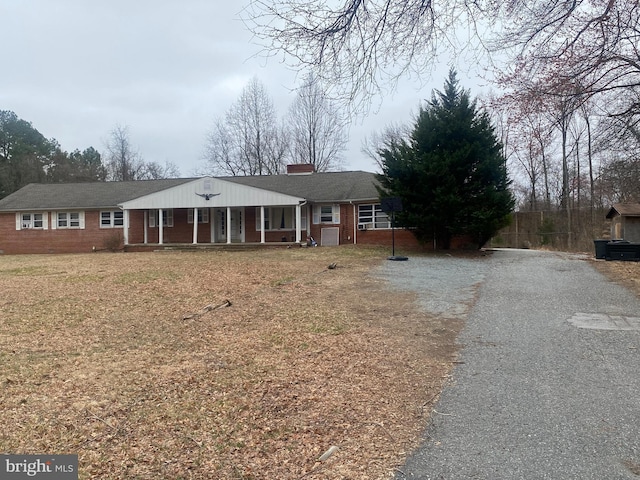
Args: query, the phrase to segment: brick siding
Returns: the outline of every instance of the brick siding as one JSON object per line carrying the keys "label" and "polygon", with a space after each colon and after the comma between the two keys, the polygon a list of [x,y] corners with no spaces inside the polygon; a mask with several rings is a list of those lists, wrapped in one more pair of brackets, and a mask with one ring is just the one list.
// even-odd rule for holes
{"label": "brick siding", "polygon": [[123,228],[100,228],[100,211],[85,211],[85,229],[51,229],[52,221],[51,214],[47,212],[48,218],[48,230],[34,229],[16,230],[15,213],[0,213],[0,250],[5,254],[31,254],[54,253],[83,253],[93,251],[94,247],[99,250],[104,249],[117,238],[123,239]]}
{"label": "brick siding", "polygon": [[[85,211],[85,229],[52,229],[52,214],[47,212],[49,226],[47,230],[35,229],[15,230],[15,213],[0,213],[0,252],[6,254],[63,253],[81,253],[107,249],[115,244],[121,248],[124,237],[124,231],[122,227],[100,228],[100,211]],[[322,228],[339,228],[339,244],[386,245],[391,246],[392,232],[388,229],[362,231],[353,229],[357,220],[354,216],[354,204],[342,204],[340,210],[340,224],[313,224],[311,208],[307,219],[310,229],[310,234],[320,244]],[[176,243],[193,243],[193,224],[187,222],[188,209],[173,209],[173,227],[163,227],[163,240],[165,244]],[[131,211],[129,215],[129,229],[128,236],[129,244],[144,244],[144,211]],[[244,210],[245,243],[259,243],[261,239],[260,232],[256,230],[256,208],[247,206]],[[395,247],[416,249],[420,247],[412,233],[403,229],[395,229]],[[295,228],[265,232],[265,241],[269,243],[276,242],[295,242]],[[198,243],[211,243],[211,223],[200,223],[198,230]],[[147,228],[147,243],[158,244],[159,227]],[[307,241],[307,230],[301,232],[301,242]],[[208,222],[215,222],[215,215],[211,214]]]}

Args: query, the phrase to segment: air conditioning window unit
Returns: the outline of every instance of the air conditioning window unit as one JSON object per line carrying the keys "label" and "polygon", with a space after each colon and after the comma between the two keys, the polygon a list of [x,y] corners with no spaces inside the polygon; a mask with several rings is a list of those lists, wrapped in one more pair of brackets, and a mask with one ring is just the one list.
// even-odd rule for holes
{"label": "air conditioning window unit", "polygon": [[358,225],[358,230],[363,231],[374,228],[372,223],[361,223],[359,224]]}

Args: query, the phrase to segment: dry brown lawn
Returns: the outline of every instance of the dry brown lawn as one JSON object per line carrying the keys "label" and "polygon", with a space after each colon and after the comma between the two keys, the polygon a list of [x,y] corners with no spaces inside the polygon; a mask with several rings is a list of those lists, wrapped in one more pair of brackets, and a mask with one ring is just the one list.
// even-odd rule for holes
{"label": "dry brown lawn", "polygon": [[599,271],[613,281],[625,287],[640,296],[640,262],[616,261],[594,261],[594,264]]}
{"label": "dry brown lawn", "polygon": [[[193,252],[28,256],[0,256],[0,453],[78,453],[80,479],[382,479],[390,477],[408,452],[417,445],[430,409],[455,359],[459,323],[432,318],[419,311],[412,296],[392,291],[369,271],[386,257],[386,250],[342,248],[328,249],[280,249],[233,252]],[[332,445],[339,448],[325,461],[318,460]],[[214,308],[228,300],[232,305]]]}

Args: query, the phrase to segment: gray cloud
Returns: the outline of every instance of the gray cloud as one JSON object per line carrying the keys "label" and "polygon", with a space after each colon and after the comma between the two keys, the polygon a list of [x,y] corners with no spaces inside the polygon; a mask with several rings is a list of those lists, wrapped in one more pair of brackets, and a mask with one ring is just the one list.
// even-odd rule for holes
{"label": "gray cloud", "polygon": [[[183,175],[191,175],[200,164],[206,134],[216,118],[222,116],[252,76],[257,76],[271,95],[280,115],[284,114],[294,96],[297,75],[275,60],[256,57],[259,48],[251,42],[251,36],[237,16],[240,6],[231,2],[207,0],[165,1],[79,0],[0,0],[0,43],[4,45],[0,81],[0,109],[15,111],[18,116],[30,122],[45,136],[57,139],[65,150],[82,149],[92,146],[103,152],[106,138],[116,124],[129,125],[132,141],[145,160],[176,163]],[[351,129],[350,149],[346,159],[346,168],[374,171],[375,165],[359,152],[361,140],[373,130],[380,130],[388,123],[409,121],[420,100],[430,96],[408,82],[402,84],[402,93],[386,99],[378,112],[355,122]],[[443,82],[436,78],[437,87]]]}

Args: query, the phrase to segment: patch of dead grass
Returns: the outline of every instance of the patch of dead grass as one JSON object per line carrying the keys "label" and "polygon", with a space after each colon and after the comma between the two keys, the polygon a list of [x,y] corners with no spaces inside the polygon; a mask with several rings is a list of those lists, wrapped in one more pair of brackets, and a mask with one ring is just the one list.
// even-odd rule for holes
{"label": "patch of dead grass", "polygon": [[594,266],[604,275],[611,280],[630,289],[638,295],[640,295],[640,262],[620,261],[593,261]]}
{"label": "patch of dead grass", "polygon": [[[0,431],[0,451],[8,453],[79,453],[79,478],[196,479],[387,479],[409,450],[415,447],[427,420],[427,404],[436,397],[456,355],[455,338],[461,325],[426,316],[416,308],[413,296],[392,291],[368,272],[385,254],[366,248],[260,250],[248,252],[183,252],[0,257],[0,408],[4,428]],[[229,300],[231,305],[185,319],[203,308]],[[340,449],[324,462],[317,460],[332,444]],[[330,270],[325,266],[337,261],[338,268]]]}

